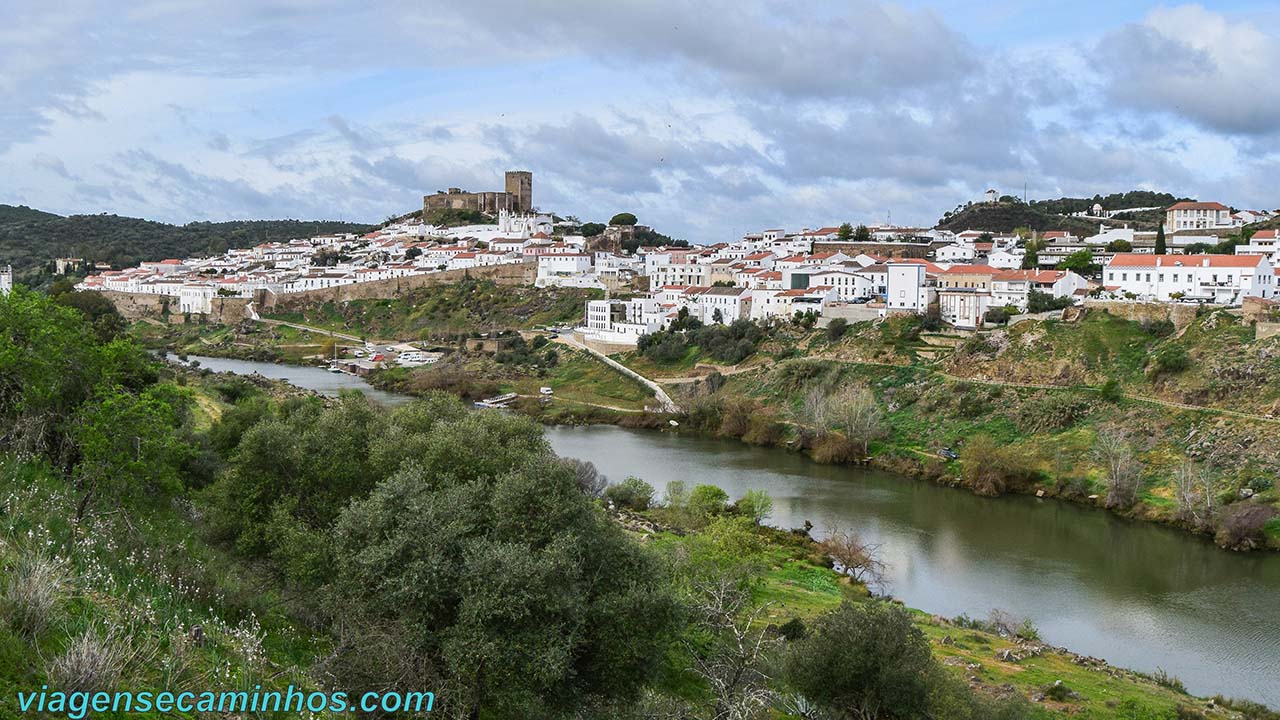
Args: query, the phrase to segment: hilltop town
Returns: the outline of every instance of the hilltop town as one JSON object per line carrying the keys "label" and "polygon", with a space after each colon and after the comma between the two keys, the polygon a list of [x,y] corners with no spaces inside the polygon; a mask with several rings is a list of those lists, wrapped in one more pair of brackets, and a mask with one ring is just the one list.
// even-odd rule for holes
{"label": "hilltop town", "polygon": [[[1125,302],[1190,303],[1231,307],[1275,301],[1280,254],[1273,211],[1235,210],[1216,202],[1179,201],[1167,207],[1105,208],[1098,203],[1071,216],[1097,222],[1098,232],[1082,237],[1068,230],[931,229],[883,225],[841,225],[791,231],[775,228],[708,245],[642,244],[636,238],[651,231],[626,212],[604,227],[562,219],[534,207],[532,173],[507,172],[505,192],[466,192],[456,188],[424,196],[423,209],[364,234],[342,233],[264,243],[207,257],[155,259],[130,268],[99,270],[80,281],[77,289],[169,298],[178,314],[209,316],[218,300],[236,298],[268,304],[274,298],[353,285],[511,266],[510,280],[540,287],[597,288],[607,297],[586,302],[578,329],[584,339],[611,345],[631,345],[687,316],[708,325],[812,315],[821,322],[872,320],[898,314],[927,315],[958,330],[979,329],[1024,314],[1056,310],[1091,299]],[[1120,218],[1161,212],[1156,230],[1140,230]],[[994,208],[1014,200],[989,189],[970,208]],[[468,224],[428,222],[445,211],[487,220]],[[403,284],[385,285],[387,298],[396,296]]]}

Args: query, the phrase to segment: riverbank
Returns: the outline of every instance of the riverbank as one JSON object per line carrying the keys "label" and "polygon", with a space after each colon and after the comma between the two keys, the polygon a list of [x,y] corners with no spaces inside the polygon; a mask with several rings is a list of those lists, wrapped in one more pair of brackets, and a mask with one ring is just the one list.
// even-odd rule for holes
{"label": "riverbank", "polygon": [[[816,464],[800,452],[781,453],[734,439],[672,431],[666,417],[623,412],[576,419],[613,420],[617,425],[547,425],[546,434],[559,455],[592,461],[614,480],[636,473],[660,488],[670,480],[712,483],[736,497],[750,489],[764,489],[775,499],[774,522],[787,528],[812,520],[820,532],[830,522],[865,530],[868,538],[893,552],[889,582],[894,595],[940,616],[983,616],[995,605],[1034,619],[1045,637],[1116,664],[1154,672],[1161,667],[1202,694],[1216,692],[1276,701],[1254,692],[1263,678],[1280,671],[1280,640],[1256,629],[1280,627],[1280,609],[1271,601],[1280,592],[1280,566],[1272,554],[1226,554],[1208,544],[1151,524],[1118,520],[1113,514],[1032,497],[985,498],[868,469]],[[377,393],[359,378],[314,368],[203,359],[202,367],[211,370],[234,362],[243,373],[258,371],[308,385],[341,381]],[[641,433],[623,426],[625,422],[669,431]]]}

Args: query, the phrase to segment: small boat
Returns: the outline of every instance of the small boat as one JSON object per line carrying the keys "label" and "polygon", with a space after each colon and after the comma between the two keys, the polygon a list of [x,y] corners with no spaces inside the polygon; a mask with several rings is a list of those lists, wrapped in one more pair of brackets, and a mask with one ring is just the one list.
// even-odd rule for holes
{"label": "small boat", "polygon": [[329,365],[328,371],[332,373],[341,373],[344,371],[336,365]]}

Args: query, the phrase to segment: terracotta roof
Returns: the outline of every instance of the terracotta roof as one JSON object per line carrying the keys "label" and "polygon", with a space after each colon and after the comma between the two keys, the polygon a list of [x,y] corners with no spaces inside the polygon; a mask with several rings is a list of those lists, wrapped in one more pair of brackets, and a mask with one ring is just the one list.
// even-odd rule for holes
{"label": "terracotta roof", "polygon": [[1161,255],[1122,253],[1114,255],[1106,267],[1209,267],[1240,268],[1257,267],[1265,258],[1261,255],[1227,255],[1215,254],[1193,255]]}
{"label": "terracotta roof", "polygon": [[1228,210],[1230,209],[1226,206],[1216,202],[1200,202],[1185,201],[1174,204],[1165,210]]}
{"label": "terracotta roof", "polygon": [[1277,239],[1278,235],[1278,231],[1275,229],[1270,229],[1268,230],[1261,230],[1255,233],[1252,237],[1254,239]]}
{"label": "terracotta roof", "polygon": [[993,275],[1000,271],[990,266],[974,264],[956,264],[943,271],[943,274],[963,274],[986,275]]}

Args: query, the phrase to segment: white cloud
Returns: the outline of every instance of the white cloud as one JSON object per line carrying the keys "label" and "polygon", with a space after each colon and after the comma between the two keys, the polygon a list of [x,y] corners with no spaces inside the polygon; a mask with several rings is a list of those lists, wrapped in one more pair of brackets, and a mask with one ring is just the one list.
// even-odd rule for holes
{"label": "white cloud", "polygon": [[1093,56],[1094,66],[1103,77],[1112,102],[1142,111],[1163,112],[1186,118],[1211,131],[1254,136],[1280,132],[1280,94],[1274,87],[1280,72],[1280,37],[1246,21],[1233,22],[1196,4],[1172,8],[1161,8],[1150,13],[1143,22],[1124,26],[1101,39]]}

